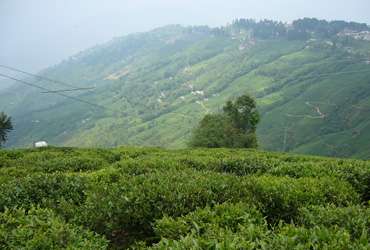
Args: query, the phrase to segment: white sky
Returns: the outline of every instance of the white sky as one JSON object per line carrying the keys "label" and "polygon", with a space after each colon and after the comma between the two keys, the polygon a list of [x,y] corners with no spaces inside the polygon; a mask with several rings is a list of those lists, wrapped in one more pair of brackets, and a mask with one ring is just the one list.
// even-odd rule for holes
{"label": "white sky", "polygon": [[289,21],[304,17],[315,17],[330,20],[338,19],[343,20],[370,23],[370,0],[222,0],[98,0],[0,0],[0,63],[24,69],[33,72],[57,63],[82,50],[107,41],[114,37],[134,32],[146,31],[156,27],[171,24],[220,26],[237,18],[276,19],[274,20]]}

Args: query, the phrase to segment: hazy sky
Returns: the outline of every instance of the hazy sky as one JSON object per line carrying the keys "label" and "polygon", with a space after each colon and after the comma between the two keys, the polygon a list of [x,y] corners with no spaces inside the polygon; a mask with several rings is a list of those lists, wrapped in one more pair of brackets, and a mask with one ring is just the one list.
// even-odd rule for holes
{"label": "hazy sky", "polygon": [[21,68],[33,72],[57,63],[82,50],[107,41],[112,38],[134,32],[146,31],[156,27],[171,24],[221,26],[239,17],[262,19],[266,18],[287,21],[303,17],[316,17],[330,20],[337,19],[370,23],[370,0],[103,0],[0,0],[0,63]]}

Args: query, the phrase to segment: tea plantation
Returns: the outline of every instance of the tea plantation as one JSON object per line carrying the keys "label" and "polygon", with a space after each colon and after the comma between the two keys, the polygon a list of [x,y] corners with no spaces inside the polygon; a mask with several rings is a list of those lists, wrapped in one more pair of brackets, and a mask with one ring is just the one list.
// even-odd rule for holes
{"label": "tea plantation", "polygon": [[304,156],[248,150],[209,149],[185,150],[167,150],[151,148],[80,149],[66,148],[47,148],[23,150],[0,150],[0,249],[224,249],[370,249],[370,162],[366,161]]}

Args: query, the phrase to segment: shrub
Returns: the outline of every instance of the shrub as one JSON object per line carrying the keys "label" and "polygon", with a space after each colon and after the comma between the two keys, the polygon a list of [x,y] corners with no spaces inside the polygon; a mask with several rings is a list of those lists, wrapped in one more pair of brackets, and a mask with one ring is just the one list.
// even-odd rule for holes
{"label": "shrub", "polygon": [[354,239],[358,239],[362,237],[369,239],[370,237],[370,208],[366,208],[359,206],[341,207],[329,206],[325,207],[321,206],[311,206],[309,207],[301,208],[299,217],[298,222],[306,227],[311,228],[318,226],[323,226],[332,228],[336,229],[341,228],[346,229],[351,235]]}
{"label": "shrub", "polygon": [[158,243],[154,248],[165,249],[261,249],[308,248],[347,249],[348,237],[353,243],[354,250],[369,245],[369,211],[364,205],[369,195],[369,163],[364,161],[343,160],[263,152],[252,150],[223,149],[169,150],[137,148],[97,149],[48,148],[44,149],[0,151],[0,186],[0,212],[18,210],[22,210],[26,217],[36,204],[39,210],[47,210],[69,225],[82,225],[109,238],[112,247],[127,247],[141,240],[144,244],[136,243],[136,247],[145,247],[145,244]]}
{"label": "shrub", "polygon": [[[176,168],[178,169],[190,167],[199,170],[208,170],[223,173],[231,173],[239,176],[252,175],[260,175],[267,174],[277,176],[288,176],[293,178],[312,177],[316,178],[327,177],[334,177],[349,182],[361,196],[362,200],[365,202],[369,200],[370,188],[370,164],[364,161],[348,160],[339,160],[316,157],[303,157],[283,154],[279,155],[272,153],[252,151],[253,150],[231,150],[227,149],[209,150],[199,150],[193,150],[155,153],[155,154],[132,160],[130,164],[132,169],[132,165],[136,165],[137,172],[143,171],[144,165],[147,172],[151,168],[156,169],[161,168],[164,170],[170,168]],[[129,164],[125,161],[121,161],[117,166],[123,167]]]}
{"label": "shrub", "polygon": [[[259,231],[267,231],[267,224],[261,213],[253,206],[249,204],[241,203],[234,204],[230,203],[226,203],[212,207],[207,207],[203,209],[199,209],[184,216],[177,218],[167,216],[155,222],[154,230],[159,237],[169,239],[179,239],[191,233],[195,233],[196,235],[201,236],[205,234],[209,234],[208,230],[213,226],[229,230],[234,233],[239,231],[243,227],[249,228],[250,227],[259,227]],[[260,236],[258,235],[249,235],[253,238],[257,238]]]}
{"label": "shrub", "polygon": [[78,162],[84,165],[84,162],[89,162],[90,166],[94,160],[98,163],[113,163],[120,160],[121,154],[112,150],[100,149],[78,149],[78,150],[71,148],[57,148],[49,147],[45,148],[26,150],[2,151],[0,153],[0,166],[9,167],[15,166],[20,167],[31,169],[39,167],[47,167],[48,165],[57,167],[58,163],[63,167],[63,163],[71,167],[74,165],[73,162]]}
{"label": "shrub", "polygon": [[23,178],[15,179],[0,185],[1,190],[0,197],[0,211],[4,211],[5,208],[19,207],[21,206],[26,209],[29,209],[32,205],[37,204],[46,207],[55,208],[55,209],[59,208],[60,212],[67,213],[59,206],[68,204],[79,206],[84,202],[85,198],[84,191],[86,187],[86,178],[78,176],[67,176],[59,173],[57,174],[40,174],[30,175]]}
{"label": "shrub", "polygon": [[[157,219],[161,219],[165,213],[171,216],[180,216],[195,210],[199,207],[203,207],[214,204],[231,200],[249,200],[249,192],[245,189],[241,189],[239,183],[234,181],[236,177],[217,174],[209,172],[198,172],[193,170],[173,171],[169,170],[164,172],[157,172],[147,173],[135,176],[122,175],[120,179],[109,185],[104,178],[99,177],[100,182],[95,183],[87,193],[87,199],[85,204],[81,209],[84,216],[82,223],[100,233],[106,234],[109,238],[113,238],[119,233],[128,233],[153,236],[152,223]],[[111,173],[109,173],[108,181],[111,179]]]}
{"label": "shrub", "polygon": [[288,176],[296,178],[305,177],[320,177],[324,176],[335,177],[346,181],[352,185],[361,195],[363,201],[367,202],[370,198],[370,166],[367,162],[357,161],[344,161],[332,161],[324,162],[320,163],[308,162],[297,164],[279,164],[275,167],[267,171],[270,174],[278,176]]}
{"label": "shrub", "polygon": [[87,171],[96,170],[104,167],[106,163],[102,160],[98,158],[76,157],[58,157],[49,160],[38,163],[35,167],[40,170],[47,173],[57,172],[58,171],[67,172],[69,171],[74,172]]}
{"label": "shrub", "polygon": [[281,219],[289,221],[295,217],[298,213],[298,208],[308,205],[317,205],[331,203],[340,206],[344,206],[357,203],[359,202],[359,196],[349,184],[333,178],[305,178],[295,179],[287,177],[262,176],[260,177],[245,177],[244,179],[245,187],[253,194],[254,200],[261,209],[264,215],[268,217],[269,221],[273,223],[277,222]]}
{"label": "shrub", "polygon": [[[162,239],[159,243],[147,248],[142,247],[138,249],[162,249],[183,250],[192,249],[196,250],[211,249],[225,250],[232,249],[244,249],[242,250],[262,249],[260,248],[266,244],[261,239],[265,239],[265,232],[261,232],[261,228],[252,226],[248,229],[241,228],[241,232],[237,233],[237,234],[227,229],[220,228],[214,227],[210,227],[206,234],[200,236],[195,233],[191,233],[177,240],[169,239]],[[258,235],[258,239],[254,240],[250,239],[250,234],[254,235]]]}
{"label": "shrub", "polygon": [[106,249],[109,248],[107,242],[104,238],[82,228],[71,224],[66,223],[49,209],[32,208],[27,212],[23,209],[14,209],[6,210],[2,213],[0,213],[0,249],[33,249],[37,250],[42,249]]}
{"label": "shrub", "polygon": [[282,227],[269,238],[267,242],[267,249],[279,250],[292,249],[330,249],[334,250],[339,249],[368,249],[369,245],[368,240],[362,241],[355,241],[351,240],[349,233],[343,229],[331,229],[323,227],[316,227],[308,229],[301,227],[296,227],[292,225],[288,225]]}
{"label": "shrub", "polygon": [[358,202],[358,196],[350,185],[334,179],[315,179],[309,178],[297,179],[268,176],[256,177],[242,177],[211,172],[204,172],[187,169],[180,170],[176,169],[148,169],[151,170],[138,173],[136,171],[130,172],[133,176],[127,173],[119,174],[112,168],[104,179],[104,171],[93,175],[95,180],[87,192],[86,202],[81,208],[81,223],[100,233],[105,234],[108,238],[112,239],[121,234],[135,234],[135,237],[149,238],[153,237],[152,223],[165,215],[176,217],[184,215],[197,209],[229,201],[234,202],[243,201],[247,203],[252,202],[260,208],[264,215],[268,217],[270,222],[274,223],[282,219],[289,221],[296,216],[299,208],[308,205],[332,203],[339,205],[345,205]]}
{"label": "shrub", "polygon": [[[222,250],[233,249],[267,249],[276,250],[295,249],[299,250],[308,249],[330,249],[334,250],[339,249],[368,249],[370,243],[366,237],[359,240],[351,240],[349,233],[343,229],[333,229],[322,227],[316,227],[308,229],[301,227],[296,227],[292,225],[282,225],[275,231],[263,231],[257,226],[249,225],[248,229],[242,226],[240,226],[237,232],[215,226],[209,226],[204,234],[200,235],[193,231],[185,236],[183,236],[178,239],[163,239],[157,244],[149,248],[152,249],[179,249],[183,250],[188,249],[218,249]],[[251,234],[258,237],[250,237]]]}

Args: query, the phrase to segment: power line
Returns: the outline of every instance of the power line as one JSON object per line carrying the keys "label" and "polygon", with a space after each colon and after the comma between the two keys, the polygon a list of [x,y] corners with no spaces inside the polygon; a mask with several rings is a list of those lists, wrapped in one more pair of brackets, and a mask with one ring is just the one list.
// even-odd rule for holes
{"label": "power line", "polygon": [[43,76],[42,76],[28,72],[12,67],[4,65],[0,65],[1,68],[3,68],[14,71],[20,73],[22,73],[29,76],[35,77],[41,80],[47,80],[47,81],[62,85],[64,86],[76,88],[76,86],[72,84],[57,80],[53,79]]}
{"label": "power line", "polygon": [[94,89],[94,87],[85,87],[87,88],[82,88],[66,89],[59,90],[45,91],[40,93],[54,93],[69,92],[83,90],[87,90]]}
{"label": "power line", "polygon": [[[323,59],[323,61],[319,61],[318,63],[322,62],[323,63],[329,63],[346,62],[354,62],[352,63],[370,62],[370,56],[367,58],[351,58],[343,59],[327,58]],[[329,60],[333,60],[334,61],[329,61]]]}
{"label": "power line", "polygon": [[330,76],[335,75],[342,75],[358,73],[363,73],[370,72],[370,70],[368,69],[366,70],[349,71],[337,72],[335,72],[322,74],[318,74],[310,76],[303,77],[299,78],[296,79],[300,80],[303,79],[307,79],[319,77],[319,78],[322,77]]}
{"label": "power line", "polygon": [[[297,82],[297,81],[313,79],[314,78],[323,78],[338,75],[342,75],[360,73],[365,73],[369,72],[370,74],[370,70],[368,69],[365,70],[351,71],[335,72],[322,74],[318,74],[309,76],[305,76],[294,78],[294,76],[284,76],[285,79],[285,77],[288,78],[284,81],[284,79],[276,80],[284,82],[282,88],[285,84],[286,84],[293,81]],[[268,92],[271,89],[273,89],[273,87],[270,87],[266,89],[262,89],[261,91],[263,94],[265,96],[272,93]]]}
{"label": "power line", "polygon": [[[0,73],[0,77],[1,76],[5,78],[13,80],[25,85],[39,89],[45,91],[49,92],[54,91],[47,88],[37,85],[33,83],[28,82],[14,77]],[[62,93],[56,92],[54,92],[54,94],[67,98],[83,103],[88,105],[103,109],[108,109],[105,107],[100,105],[75,97],[67,95]]]}

